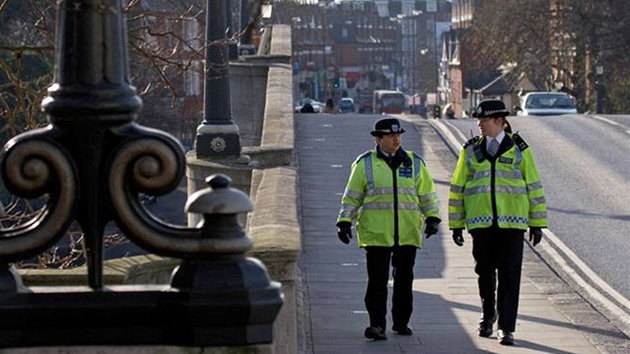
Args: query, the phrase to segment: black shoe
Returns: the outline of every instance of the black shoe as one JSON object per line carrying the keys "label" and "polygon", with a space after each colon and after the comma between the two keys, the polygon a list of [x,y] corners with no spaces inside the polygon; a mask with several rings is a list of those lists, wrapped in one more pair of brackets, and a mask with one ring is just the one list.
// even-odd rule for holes
{"label": "black shoe", "polygon": [[495,321],[495,318],[491,318],[493,319],[487,320],[482,319],[479,323],[478,330],[478,335],[481,337],[486,337],[486,338],[491,336],[493,332],[493,325]]}
{"label": "black shoe", "polygon": [[499,329],[497,333],[497,337],[501,345],[511,346],[514,345],[514,337],[512,332],[506,331]]}
{"label": "black shoe", "polygon": [[407,326],[393,326],[392,329],[395,332],[399,335],[408,336],[409,336],[413,334],[412,329]]}
{"label": "black shoe", "polygon": [[385,330],[380,327],[367,327],[365,330],[364,335],[366,338],[371,339],[375,341],[382,340],[387,340],[387,335],[385,334]]}

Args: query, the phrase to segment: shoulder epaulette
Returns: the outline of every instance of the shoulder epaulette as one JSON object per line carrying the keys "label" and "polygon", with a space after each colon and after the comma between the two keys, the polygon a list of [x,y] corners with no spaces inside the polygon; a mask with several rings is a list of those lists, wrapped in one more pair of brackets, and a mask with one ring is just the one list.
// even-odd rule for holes
{"label": "shoulder epaulette", "polygon": [[463,148],[467,148],[469,145],[477,143],[478,140],[479,142],[480,136],[475,136],[467,141],[467,142],[463,144]]}
{"label": "shoulder epaulette", "polygon": [[516,133],[512,134],[512,139],[517,147],[518,147],[518,149],[522,151],[527,149],[529,147],[527,143],[523,140],[521,136],[520,136],[517,131]]}

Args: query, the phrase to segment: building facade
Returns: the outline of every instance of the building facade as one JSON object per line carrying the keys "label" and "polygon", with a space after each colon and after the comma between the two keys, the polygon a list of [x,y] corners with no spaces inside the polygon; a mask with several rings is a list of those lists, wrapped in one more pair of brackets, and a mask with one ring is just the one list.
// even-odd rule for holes
{"label": "building facade", "polygon": [[437,100],[441,80],[445,75],[440,74],[442,51],[441,39],[450,27],[450,2],[445,0],[417,1],[408,0],[396,1],[342,1],[338,3],[328,2],[316,4],[303,4],[288,6],[286,2],[276,8],[278,23],[291,23],[293,30],[294,97],[296,101],[307,97],[322,101],[332,97],[335,101],[342,97],[365,98],[375,89],[390,89],[402,91],[411,97],[420,97],[417,103],[425,104],[429,95]]}

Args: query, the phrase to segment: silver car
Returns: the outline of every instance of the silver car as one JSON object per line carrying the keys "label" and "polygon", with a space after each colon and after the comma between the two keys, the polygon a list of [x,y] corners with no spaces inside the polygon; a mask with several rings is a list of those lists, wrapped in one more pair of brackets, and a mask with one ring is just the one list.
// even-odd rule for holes
{"label": "silver car", "polygon": [[577,114],[577,109],[573,100],[568,94],[561,92],[530,92],[521,97],[519,106],[515,107],[515,109],[517,116],[552,116],[568,114]]}

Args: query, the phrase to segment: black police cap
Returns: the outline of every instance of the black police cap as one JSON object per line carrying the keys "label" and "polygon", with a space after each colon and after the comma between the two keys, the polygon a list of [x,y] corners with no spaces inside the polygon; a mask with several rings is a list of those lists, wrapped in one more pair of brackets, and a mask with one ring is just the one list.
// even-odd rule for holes
{"label": "black police cap", "polygon": [[506,117],[510,115],[510,113],[506,108],[505,104],[499,100],[485,100],[480,102],[475,110],[472,115],[475,118],[489,118]]}
{"label": "black police cap", "polygon": [[380,136],[390,134],[401,134],[406,131],[401,127],[400,123],[397,119],[393,118],[384,118],[386,119],[381,119],[375,122],[373,129],[370,133],[373,136]]}

